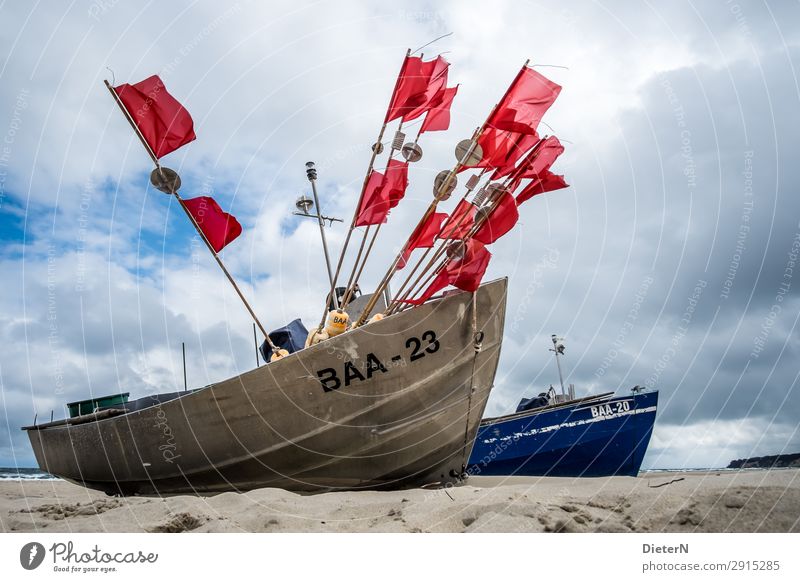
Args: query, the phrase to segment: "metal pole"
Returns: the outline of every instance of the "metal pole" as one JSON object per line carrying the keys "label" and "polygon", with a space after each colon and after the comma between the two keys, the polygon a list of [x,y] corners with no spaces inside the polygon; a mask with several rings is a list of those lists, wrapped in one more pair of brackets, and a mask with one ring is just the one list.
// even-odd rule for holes
{"label": "metal pole", "polygon": [[[324,227],[324,222],[317,192],[316,183],[317,174],[314,162],[306,162],[307,176],[311,184],[316,210],[321,237],[329,280],[331,287],[334,285],[334,279]],[[334,290],[332,299],[335,307],[338,307],[338,301]]]}
{"label": "metal pole", "polygon": [[187,378],[186,363],[185,344],[186,343],[182,342],[182,351],[183,367],[184,387],[184,391],[187,391],[188,387]]}
{"label": "metal pole", "polygon": [[557,364],[560,382],[562,393],[562,395],[566,395],[563,379],[562,370],[560,365],[558,345],[558,339],[554,333],[551,337],[554,346],[553,351],[554,351]]}
{"label": "metal pole", "polygon": [[256,327],[255,323],[253,323],[253,331],[254,343],[256,358],[256,367],[260,367],[259,352],[257,338]]}

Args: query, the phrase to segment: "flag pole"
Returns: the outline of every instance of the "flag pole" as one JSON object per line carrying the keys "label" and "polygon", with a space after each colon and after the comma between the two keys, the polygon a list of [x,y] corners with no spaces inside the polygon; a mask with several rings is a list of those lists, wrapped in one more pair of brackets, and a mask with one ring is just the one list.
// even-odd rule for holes
{"label": "flag pole", "polygon": [[[420,274],[402,297],[399,291],[386,314],[390,314],[394,312],[401,302],[413,295],[418,291],[417,286],[428,271],[441,256],[447,245],[443,240],[438,249]],[[505,189],[511,181],[515,179],[522,169],[529,163],[535,160],[539,153],[540,145],[548,138],[547,137],[540,139],[526,155],[519,164],[503,182],[501,188]],[[477,226],[480,227],[488,216],[494,209],[499,200],[494,204],[488,207],[488,211],[484,218]],[[450,229],[451,233],[455,231],[465,219],[467,215],[462,215],[459,219],[458,223]],[[464,241],[478,230],[471,228],[462,240]],[[442,229],[442,233],[448,228],[450,219],[448,219]],[[426,252],[415,268],[415,272],[427,254]],[[430,276],[423,281],[423,287],[431,280]],[[478,177],[480,179],[489,168],[485,168]],[[468,191],[461,200],[465,200],[470,191]],[[401,288],[405,287],[408,278]],[[438,267],[434,274],[439,272]],[[490,179],[484,187],[488,186]],[[414,274],[412,273],[409,278]]]}
{"label": "flag pole", "polygon": [[200,236],[206,245],[208,249],[227,278],[250,314],[253,320],[264,336],[268,345],[269,345],[273,352],[277,352],[278,349],[269,337],[269,335],[235,281],[217,253],[209,241],[177,191],[174,191],[173,194]]}
{"label": "flag pole", "polygon": [[[370,224],[365,231],[360,244],[358,254],[348,281],[345,294],[342,300],[342,308],[347,305],[354,291],[355,286],[365,266],[376,239],[383,223],[380,223],[375,230],[363,258],[359,264],[371,226]],[[402,143],[398,143],[398,137],[404,137],[402,133],[403,119],[401,118],[400,123],[396,131],[395,136],[392,141],[392,146],[389,153],[384,174],[388,173],[389,164],[393,158],[395,152],[402,148]],[[400,144],[400,148],[396,147]]]}
{"label": "flag pole", "polygon": [[[221,259],[208,240],[199,225],[186,206],[175,188],[171,193],[173,194],[186,214],[218,264],[226,276],[253,319],[263,334],[268,344],[275,353],[278,349],[271,340],[268,334]],[[142,144],[154,163],[159,174],[163,175],[161,166],[159,160],[134,121],[129,112],[122,102],[115,90],[105,78],[104,83]]]}
{"label": "flag pole", "polygon": [[[434,198],[425,212],[412,231],[412,234],[425,223],[435,210],[438,204],[440,196],[447,190],[453,178],[472,153],[479,138],[486,124],[486,121],[482,126],[476,129],[470,141],[470,145],[456,164],[448,173],[440,186],[434,194]],[[380,295],[389,283],[398,265],[408,241],[406,242],[398,253],[375,291],[356,322],[355,327],[362,325],[374,307]]]}
{"label": "flag pole", "polygon": [[[383,224],[381,223],[374,232],[363,261],[356,272],[356,264],[351,274],[351,279],[348,283],[346,294],[346,299],[342,302],[346,305],[352,292],[351,289],[351,280],[353,289],[357,286],[359,278],[364,269],[372,248]],[[398,136],[406,137],[402,133],[402,127],[405,119],[401,116],[401,121],[398,127],[395,137],[392,142],[392,148],[389,154],[389,158],[387,161],[387,172],[389,162],[393,158],[394,152],[403,148],[402,140],[398,143]],[[425,123],[424,119],[420,126],[413,145],[416,146],[420,138]],[[430,81],[437,80],[447,73],[450,65],[448,63],[444,70]],[[361,251],[365,242],[367,237],[367,233],[364,234],[359,252],[359,258],[361,255]],[[429,109],[425,114],[425,120],[430,113]],[[419,59],[424,58],[421,53]],[[357,258],[356,263],[359,263]]]}
{"label": "flag pole", "polygon": [[[455,166],[448,174],[435,194],[434,198],[417,226],[424,222],[434,212],[439,200],[439,196],[446,191],[455,175],[469,157],[474,149],[477,142],[498,106],[504,101],[525,70],[530,61],[528,58],[504,93],[502,98],[492,109],[486,119],[473,135],[470,146]],[[401,249],[368,303],[356,322],[355,327],[361,326],[374,307],[378,296],[389,283],[403,254]]]}
{"label": "flag pole", "polygon": [[[387,108],[387,114],[381,127],[378,137],[372,148],[372,153],[362,185],[361,191],[358,202],[354,211],[352,220],[341,251],[339,257],[327,301],[319,328],[323,328],[328,309],[329,298],[335,296],[335,286],[340,274],[345,255],[354,230],[359,210],[374,164],[375,160],[381,149],[381,142],[388,124],[386,117],[388,117],[388,106]],[[401,78],[404,71],[412,49],[408,48],[390,98],[389,108],[394,98]]]}
{"label": "flag pole", "polygon": [[[387,307],[384,314],[389,315],[400,302],[408,297],[420,281],[440,256],[447,244],[447,239],[440,239],[440,243],[434,254],[420,273],[408,289],[406,287],[434,247],[427,248],[417,262],[396,293],[395,297]],[[466,213],[461,215],[453,226],[451,225],[452,215],[447,218],[439,231],[442,233],[449,231],[454,234],[468,216]],[[477,179],[474,188],[468,188],[459,203],[464,202],[469,195],[477,186],[480,180],[489,168],[484,168],[480,173],[476,175]]]}
{"label": "flag pole", "polygon": [[[502,194],[485,208],[487,209],[459,242],[458,250],[470,239],[476,234],[501,202]],[[537,143],[510,175],[506,178],[501,187],[504,191],[510,183],[518,177],[525,168],[527,164],[535,160],[538,156],[540,152],[540,145],[547,138],[543,138]],[[453,259],[449,255],[434,269],[424,281],[417,291],[425,287],[431,280],[436,275]],[[441,255],[445,245],[441,245],[438,254],[432,258],[428,266],[426,266],[426,271]],[[409,291],[403,299],[407,299],[413,294]],[[415,288],[419,278],[414,284]]]}
{"label": "flag pole", "polygon": [[116,91],[105,78],[104,83],[113,97],[126,119],[129,123],[155,165],[160,172],[161,166],[159,160],[150,146],[145,139],[139,128],[136,124],[126,107],[125,107]]}

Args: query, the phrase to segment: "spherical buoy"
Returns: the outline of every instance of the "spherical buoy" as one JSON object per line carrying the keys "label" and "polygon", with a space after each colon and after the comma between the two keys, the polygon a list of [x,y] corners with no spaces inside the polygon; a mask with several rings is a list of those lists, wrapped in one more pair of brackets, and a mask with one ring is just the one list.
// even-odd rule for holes
{"label": "spherical buoy", "polygon": [[379,321],[385,318],[385,317],[382,313],[378,313],[374,315],[369,319],[368,323],[371,323]]}
{"label": "spherical buoy", "polygon": [[340,309],[336,309],[329,312],[325,329],[330,337],[333,337],[339,335],[347,330],[350,320],[349,315],[344,311]]}
{"label": "spherical buoy", "polygon": [[273,353],[270,359],[271,362],[273,362],[289,355],[289,352],[285,349],[279,349],[279,350]]}
{"label": "spherical buoy", "polygon": [[309,347],[317,344],[328,339],[329,335],[327,331],[323,329],[319,330],[315,328],[310,331],[308,335],[305,343],[305,347]]}

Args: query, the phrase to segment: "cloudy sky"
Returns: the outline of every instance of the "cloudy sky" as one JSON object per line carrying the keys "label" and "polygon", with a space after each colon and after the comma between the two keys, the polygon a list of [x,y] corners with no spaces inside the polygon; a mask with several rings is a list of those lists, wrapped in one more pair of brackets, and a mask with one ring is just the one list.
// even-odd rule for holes
{"label": "cloudy sky", "polygon": [[[275,328],[298,316],[311,323],[318,318],[326,277],[316,224],[290,216],[297,196],[308,191],[303,163],[316,161],[325,213],[349,219],[403,54],[445,33],[453,34],[422,51],[428,56],[446,51],[452,83],[460,83],[449,131],[423,135],[424,158],[411,168],[409,193],[393,214],[361,282],[372,287],[429,201],[435,173],[453,165],[453,146],[478,126],[526,59],[564,88],[541,131],[558,135],[568,149],[554,167],[572,186],[523,205],[519,226],[494,246],[489,275],[511,278],[507,328],[497,383],[486,412],[499,415],[558,380],[548,345],[553,332],[566,337],[568,379],[581,394],[645,385],[660,391],[660,411],[645,467],[724,467],[732,458],[800,451],[799,312],[800,152],[800,7],[797,3],[732,1],[659,3],[583,2],[564,10],[562,2],[396,2],[383,5],[363,2],[218,2],[150,3],[97,0],[89,2],[0,3],[0,329],[3,345],[0,355],[0,466],[36,464],[21,426],[92,393],[171,391],[182,387],[181,342],[186,342],[190,386],[203,386],[254,366],[251,321],[209,255],[192,242],[192,230],[170,199],[148,187],[149,161],[102,84],[104,78],[131,83],[157,73],[194,116],[197,140],[163,160],[182,174],[184,196],[211,194],[240,220],[246,232],[223,253],[266,326]],[[340,249],[346,229],[339,224],[327,231],[334,249]]]}

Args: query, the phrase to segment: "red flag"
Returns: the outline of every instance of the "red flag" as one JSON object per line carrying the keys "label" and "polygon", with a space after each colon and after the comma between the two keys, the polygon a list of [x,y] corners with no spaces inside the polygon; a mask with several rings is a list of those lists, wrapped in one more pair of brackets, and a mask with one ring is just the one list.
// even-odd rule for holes
{"label": "red flag", "polygon": [[442,89],[439,94],[437,100],[428,112],[419,132],[431,131],[448,130],[450,123],[450,108],[459,86]]}
{"label": "red flag", "polygon": [[539,137],[535,134],[523,134],[490,128],[486,128],[477,141],[482,151],[482,160],[474,166],[463,166],[459,171],[471,168],[488,168],[503,172],[499,177],[507,175],[521,157],[532,147],[537,143]]}
{"label": "red flag", "polygon": [[361,200],[359,211],[355,226],[362,226],[379,224],[386,221],[390,210],[396,206],[403,197],[408,183],[408,163],[390,159],[385,175],[375,171],[371,174]]}
{"label": "red flag", "polygon": [[385,174],[383,189],[389,202],[389,208],[395,207],[403,197],[408,184],[408,162],[403,162],[394,159],[389,160]]}
{"label": "red flag", "polygon": [[472,292],[477,290],[491,258],[491,253],[479,242],[471,239],[465,243],[466,248],[462,259],[451,263],[441,270],[421,296],[415,299],[407,299],[402,302],[414,305],[420,305],[424,303],[439,291],[448,285],[452,285],[462,290]]}
{"label": "red flag", "polygon": [[461,261],[453,263],[444,270],[448,273],[448,282],[452,285],[462,290],[472,292],[477,290],[490,261],[492,255],[484,246],[481,242],[471,239],[466,242],[466,249],[465,254]]}
{"label": "red flag", "polygon": [[422,62],[420,69],[421,76],[427,78],[427,86],[423,94],[419,99],[419,103],[416,107],[405,111],[402,117],[404,122],[410,121],[420,117],[435,106],[441,96],[441,92],[445,89],[448,73],[449,64],[443,57],[439,56],[434,60],[426,62]]}
{"label": "red flag", "polygon": [[518,206],[529,199],[538,194],[565,188],[569,186],[564,180],[564,176],[552,174],[550,171],[545,171],[542,177],[534,180],[520,192],[516,199],[516,202]]}
{"label": "red flag", "polygon": [[228,244],[241,234],[242,228],[239,222],[230,214],[224,212],[213,198],[205,196],[183,200],[184,205],[192,216],[215,251],[219,252]]}
{"label": "red flag", "polygon": [[385,119],[385,123],[401,117],[405,117],[419,108],[423,108],[417,117],[426,111],[424,107],[446,83],[447,64],[441,56],[434,60],[425,62],[419,57],[406,57],[397,82]]}
{"label": "red flag", "polygon": [[521,133],[534,133],[541,119],[560,93],[562,88],[531,68],[523,67],[494,111],[487,122],[488,127]]}
{"label": "red flag", "polygon": [[538,134],[509,134],[516,137],[512,140],[508,151],[505,155],[502,163],[498,164],[494,172],[491,177],[491,180],[498,180],[509,175],[515,170],[517,161],[525,155],[529,151],[540,141]]}
{"label": "red flag", "polygon": [[355,225],[355,227],[379,224],[386,221],[387,213],[382,211],[384,205],[381,197],[381,193],[384,177],[381,172],[373,171],[370,175],[361,200],[358,214]]}
{"label": "red flag", "polygon": [[550,136],[541,142],[519,166],[520,173],[516,176],[521,179],[529,178],[536,179],[551,167],[555,161],[565,149],[556,136]]}
{"label": "red flag", "polygon": [[160,78],[155,75],[135,84],[123,84],[113,88],[153,152],[157,159],[196,139],[193,127],[193,121],[187,110],[169,94]]}
{"label": "red flag", "polygon": [[401,300],[401,302],[413,305],[420,305],[424,303],[439,291],[444,288],[449,284],[449,276],[446,269],[442,269],[437,275],[425,291],[417,299],[407,299]]}
{"label": "red flag", "polygon": [[494,242],[511,230],[518,220],[519,216],[516,202],[513,195],[508,192],[504,192],[499,203],[494,208],[491,213],[472,238],[485,244],[490,244]]}
{"label": "red flag", "polygon": [[449,220],[443,227],[438,237],[441,239],[460,239],[467,235],[474,223],[474,219],[476,212],[476,208],[472,203],[465,200],[461,200],[453,211]]}
{"label": "red flag", "polygon": [[446,213],[434,213],[429,216],[427,220],[418,226],[412,234],[404,250],[398,263],[397,269],[403,269],[413,250],[419,248],[429,248],[433,247],[435,238],[440,231],[442,223],[448,216]]}

